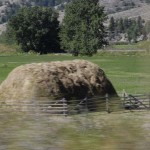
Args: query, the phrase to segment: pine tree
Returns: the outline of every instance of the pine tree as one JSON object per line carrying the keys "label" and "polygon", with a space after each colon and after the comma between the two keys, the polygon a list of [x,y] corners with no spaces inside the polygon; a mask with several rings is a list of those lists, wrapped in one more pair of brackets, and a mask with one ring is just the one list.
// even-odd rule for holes
{"label": "pine tree", "polygon": [[114,32],[115,30],[115,22],[114,17],[111,17],[110,19],[109,26],[109,30],[110,32]]}
{"label": "pine tree", "polygon": [[84,55],[88,55],[90,56],[97,52],[97,50],[107,43],[105,39],[106,34],[104,25],[103,24],[106,18],[106,14],[104,12],[104,8],[101,6],[99,6],[98,0],[74,0],[68,4],[65,11],[65,15],[64,20],[63,20],[60,34],[61,42],[62,47],[69,52],[76,56],[79,54]]}
{"label": "pine tree", "polygon": [[137,24],[139,32],[139,34],[141,34],[143,29],[143,21],[141,17],[142,16],[138,16],[137,20]]}
{"label": "pine tree", "polygon": [[118,24],[118,29],[120,33],[124,33],[124,29],[123,20],[124,19],[120,18]]}

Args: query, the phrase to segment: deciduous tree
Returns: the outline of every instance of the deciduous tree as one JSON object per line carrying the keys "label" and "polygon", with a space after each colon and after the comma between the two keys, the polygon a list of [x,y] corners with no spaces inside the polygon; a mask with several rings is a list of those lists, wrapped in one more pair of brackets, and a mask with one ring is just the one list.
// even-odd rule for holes
{"label": "deciduous tree", "polygon": [[54,12],[51,8],[43,7],[36,7],[38,6],[30,8],[28,7],[23,7],[16,15],[11,18],[8,24],[8,28],[10,28],[14,31],[15,37],[19,45],[21,45],[22,49],[26,52],[30,51],[31,50],[35,51],[39,53],[44,54],[51,52],[58,52],[59,48],[59,40],[58,36],[59,28],[59,22],[57,19],[58,16],[56,12]]}
{"label": "deciduous tree", "polygon": [[84,55],[88,55],[90,56],[97,52],[97,50],[107,43],[105,38],[106,34],[105,28],[103,24],[106,18],[106,14],[104,12],[104,7],[100,6],[98,2],[98,0],[73,0],[73,1],[69,3],[66,7],[65,11],[65,15],[64,19],[62,23],[60,36],[61,40],[61,44],[63,48],[74,55],[80,55],[78,54]]}

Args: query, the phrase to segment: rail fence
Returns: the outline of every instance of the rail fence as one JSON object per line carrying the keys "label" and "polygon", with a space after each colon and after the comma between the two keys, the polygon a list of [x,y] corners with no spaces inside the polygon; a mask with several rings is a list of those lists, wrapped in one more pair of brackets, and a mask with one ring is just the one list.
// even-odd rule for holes
{"label": "rail fence", "polygon": [[7,101],[7,106],[9,109],[10,110],[12,109],[16,111],[21,111],[46,113],[50,115],[50,114],[55,115],[64,115],[64,116],[82,113],[87,113],[95,111],[105,111],[109,113],[121,110],[146,110],[150,110],[150,94],[139,94],[135,95],[124,93],[121,96],[117,97],[111,97],[107,94],[103,97],[83,98],[85,99],[77,100],[71,100],[69,101],[64,98],[60,100],[54,101],[40,100],[42,101],[35,100],[31,102],[32,101],[21,101],[11,104],[11,103]]}

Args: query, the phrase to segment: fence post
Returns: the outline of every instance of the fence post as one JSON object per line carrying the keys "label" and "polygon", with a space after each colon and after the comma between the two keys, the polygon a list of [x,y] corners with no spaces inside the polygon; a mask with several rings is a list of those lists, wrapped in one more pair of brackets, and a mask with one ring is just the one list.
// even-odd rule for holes
{"label": "fence post", "polygon": [[106,97],[106,110],[109,114],[110,113],[109,102],[109,97],[107,93],[105,97]]}
{"label": "fence post", "polygon": [[149,104],[148,108],[149,106],[149,111],[150,109],[150,92],[148,95]]}
{"label": "fence post", "polygon": [[128,95],[125,90],[124,88],[123,90],[123,106],[124,110],[126,106],[125,103],[126,105],[126,99]]}
{"label": "fence post", "polygon": [[126,93],[124,91],[123,96],[123,107],[125,110],[125,105],[126,97]]}
{"label": "fence post", "polygon": [[86,106],[86,113],[88,113],[88,100],[86,96],[84,99]]}
{"label": "fence post", "polygon": [[64,98],[61,100],[63,104],[63,115],[66,116],[67,116],[66,109],[66,99]]}

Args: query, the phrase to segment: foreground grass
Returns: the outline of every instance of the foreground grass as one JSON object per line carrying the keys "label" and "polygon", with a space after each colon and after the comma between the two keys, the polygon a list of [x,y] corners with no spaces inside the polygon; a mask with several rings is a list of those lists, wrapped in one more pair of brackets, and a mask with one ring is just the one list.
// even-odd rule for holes
{"label": "foreground grass", "polygon": [[104,150],[145,150],[149,149],[150,145],[149,140],[150,136],[149,132],[150,126],[150,122],[149,111],[143,112],[121,112],[109,114],[105,113],[96,113],[80,115],[65,117],[55,117],[45,116],[38,114],[31,115],[19,113],[5,113],[0,115],[1,122],[0,124],[0,128],[1,136],[0,134],[1,149],[14,150],[28,150],[26,149],[35,150],[33,149],[46,150],[48,149],[53,150]]}
{"label": "foreground grass", "polygon": [[28,55],[30,54],[10,55],[1,55],[0,58],[0,83],[5,79],[9,73],[10,72],[17,66],[29,63],[40,62],[60,61],[67,60],[80,59],[84,59],[90,61],[99,65],[105,72],[108,77],[112,82],[116,89],[120,94],[124,88],[127,92],[132,93],[149,93],[150,91],[150,71],[149,67],[150,61],[150,57],[149,53],[144,54],[143,52],[139,53],[132,52],[126,53],[116,53],[102,52],[95,55],[92,57],[73,57],[69,55],[66,54],[62,55],[61,54],[57,55],[38,55],[34,54]]}

